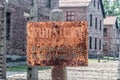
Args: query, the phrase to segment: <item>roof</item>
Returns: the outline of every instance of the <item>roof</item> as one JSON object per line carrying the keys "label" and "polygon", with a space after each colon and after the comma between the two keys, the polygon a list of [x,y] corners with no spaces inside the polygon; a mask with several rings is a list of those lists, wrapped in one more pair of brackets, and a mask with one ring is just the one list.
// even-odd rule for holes
{"label": "roof", "polygon": [[90,4],[91,0],[59,0],[59,7],[79,7],[88,6]]}
{"label": "roof", "polygon": [[104,20],[104,25],[115,25],[116,23],[116,27],[118,27],[117,20],[117,16],[108,16],[110,17],[106,17]]}
{"label": "roof", "polygon": [[[59,0],[59,7],[85,7],[89,6],[89,4],[93,1],[91,0]],[[104,18],[105,18],[105,14],[102,0],[99,0],[101,5],[102,13]]]}
{"label": "roof", "polygon": [[116,23],[117,17],[115,16],[108,16],[110,17],[106,17],[104,20],[104,25],[114,25]]}
{"label": "roof", "polygon": [[103,2],[102,0],[99,0],[100,2],[103,15],[104,19],[105,17],[105,13],[104,9]]}

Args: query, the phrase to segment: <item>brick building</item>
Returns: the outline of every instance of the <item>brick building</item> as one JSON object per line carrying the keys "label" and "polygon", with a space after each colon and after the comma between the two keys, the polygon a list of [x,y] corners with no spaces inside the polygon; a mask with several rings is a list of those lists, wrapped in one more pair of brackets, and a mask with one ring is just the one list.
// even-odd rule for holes
{"label": "brick building", "polygon": [[[7,48],[7,60],[9,59],[11,60],[12,58],[17,59],[17,57],[20,58],[20,56],[25,56],[26,54],[26,29],[27,19],[24,15],[25,11],[26,13],[30,13],[30,8],[31,0],[9,0],[8,7],[6,14],[7,18],[6,19],[7,24],[6,25],[6,30],[4,28],[4,6],[5,0],[0,0],[0,79],[2,79],[2,80],[6,78],[6,68],[5,70],[6,65],[6,61],[4,53],[5,53],[4,46],[5,46],[4,42],[5,43],[3,39],[5,39],[5,36],[6,38],[7,40],[6,44]],[[38,21],[48,21],[49,19],[49,13],[51,9],[55,7],[56,6],[51,6],[51,0],[38,0],[37,4],[41,6],[38,7]],[[6,36],[2,35],[6,31]],[[23,61],[23,58],[22,59]]]}
{"label": "brick building", "polygon": [[[59,6],[64,12],[65,21],[88,21],[89,37],[89,54],[95,54],[99,51],[103,51],[102,45],[103,29],[103,19],[105,16],[102,1],[100,0],[60,0],[59,2]],[[25,49],[26,45],[26,27],[27,19],[28,18],[24,17],[24,12],[30,13],[30,8],[31,0],[9,0],[9,6],[8,6],[10,10],[8,12],[8,20],[9,24],[7,27],[7,37],[8,43],[7,41],[8,49],[8,54],[17,54],[21,55],[25,54],[26,48]],[[57,5],[56,0],[38,0],[38,21],[49,21],[49,18],[50,10],[54,9]],[[2,5],[4,0],[1,0],[0,3]]]}
{"label": "brick building", "polygon": [[102,42],[103,44],[103,19],[105,16],[103,6],[102,0],[65,0],[67,1],[63,0],[60,0],[59,7],[63,10],[64,14],[65,21],[88,21],[88,25],[89,41],[88,39],[89,45],[88,43],[89,47],[88,45],[89,49],[88,47],[89,51],[89,55],[93,55],[97,54],[98,51],[101,52],[103,51]]}
{"label": "brick building", "polygon": [[120,49],[120,29],[118,25],[117,18],[116,16],[108,16],[110,17],[106,17],[104,20],[104,27],[103,32],[104,30],[104,34],[103,41],[104,39],[103,46],[103,50],[106,55],[108,55],[108,54],[112,56],[115,54],[118,54]]}
{"label": "brick building", "polygon": [[[12,55],[25,55],[26,49],[26,31],[27,17],[24,16],[24,13],[30,13],[30,8],[31,0],[9,0],[7,14],[7,37],[6,35],[7,41],[7,54]],[[56,0],[38,0],[37,2],[39,6],[38,7],[38,21],[49,21],[50,10],[55,8],[56,6],[57,5],[53,5],[51,4],[56,4]],[[0,0],[0,4],[3,9],[4,9],[4,1],[6,0]],[[0,11],[4,11],[2,10],[0,10]]]}

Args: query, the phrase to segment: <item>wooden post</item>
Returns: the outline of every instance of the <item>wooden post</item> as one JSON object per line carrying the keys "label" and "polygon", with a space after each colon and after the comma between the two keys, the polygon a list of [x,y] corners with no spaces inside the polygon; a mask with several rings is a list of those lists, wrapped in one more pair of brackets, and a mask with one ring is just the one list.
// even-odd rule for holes
{"label": "wooden post", "polygon": [[[52,76],[52,80],[67,80],[67,72],[65,67],[61,65],[56,65],[58,66],[53,66],[52,69],[52,74],[51,72]],[[50,16],[50,20],[53,21],[64,21],[63,16],[63,11],[59,9],[55,9],[51,11]]]}

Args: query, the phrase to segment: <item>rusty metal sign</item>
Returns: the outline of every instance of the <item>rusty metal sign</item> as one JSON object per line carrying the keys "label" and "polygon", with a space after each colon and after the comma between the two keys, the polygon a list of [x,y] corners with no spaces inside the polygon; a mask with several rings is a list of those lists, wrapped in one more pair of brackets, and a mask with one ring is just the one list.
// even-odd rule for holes
{"label": "rusty metal sign", "polygon": [[88,39],[87,22],[29,22],[27,25],[27,57],[28,65],[35,66],[53,66],[57,65],[70,66],[87,66],[88,64],[88,48],[87,50],[88,43]]}

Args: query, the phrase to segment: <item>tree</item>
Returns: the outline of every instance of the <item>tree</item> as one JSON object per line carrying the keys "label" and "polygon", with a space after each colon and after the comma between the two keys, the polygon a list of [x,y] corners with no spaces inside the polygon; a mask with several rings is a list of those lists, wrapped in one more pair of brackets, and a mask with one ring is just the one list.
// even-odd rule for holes
{"label": "tree", "polygon": [[120,25],[120,5],[119,0],[104,0],[103,3],[104,4],[104,8],[106,16],[111,16],[109,15],[113,16],[117,16],[118,17],[119,27]]}
{"label": "tree", "polygon": [[110,15],[111,14],[110,5],[109,6],[110,1],[108,0],[104,0],[103,3],[104,3],[104,7],[105,13],[106,15]]}

